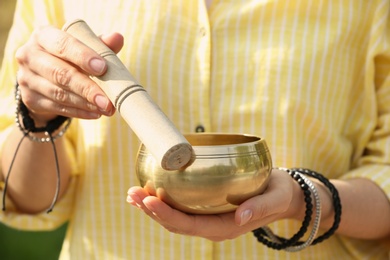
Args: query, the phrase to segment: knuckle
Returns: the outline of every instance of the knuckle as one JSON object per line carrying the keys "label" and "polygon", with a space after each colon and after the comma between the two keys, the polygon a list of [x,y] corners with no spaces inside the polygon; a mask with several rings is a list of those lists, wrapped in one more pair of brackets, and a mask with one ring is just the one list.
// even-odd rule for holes
{"label": "knuckle", "polygon": [[34,99],[32,97],[28,92],[25,92],[21,95],[23,95],[23,102],[26,106],[28,108],[31,110],[34,110],[34,107],[37,103],[38,102]]}
{"label": "knuckle", "polygon": [[37,50],[34,48],[33,48],[28,44],[25,45],[20,47],[16,50],[16,51],[14,56],[16,61],[18,64],[18,65],[22,67],[22,66],[26,67],[30,65],[30,63],[33,59],[33,55],[35,54]]}
{"label": "knuckle", "polygon": [[73,72],[72,70],[64,68],[55,68],[52,72],[52,77],[56,83],[57,84],[64,86],[69,87],[71,80],[72,77],[71,76]]}
{"label": "knuckle", "polygon": [[38,36],[42,30],[42,28],[38,28],[33,31],[32,35],[28,41],[23,45],[17,49],[15,53],[15,57],[16,61],[20,64],[28,64],[31,53],[35,51],[38,47]]}
{"label": "knuckle", "polygon": [[62,104],[58,103],[52,102],[50,107],[50,111],[56,114],[57,115],[72,117],[76,114],[74,110],[74,109]]}
{"label": "knuckle", "polygon": [[81,95],[87,99],[87,100],[92,101],[92,96],[93,96],[95,91],[95,87],[92,85],[88,84],[88,85],[83,86],[81,93]]}
{"label": "knuckle", "polygon": [[262,218],[266,217],[270,215],[270,210],[269,206],[265,203],[258,205],[256,209],[256,214],[258,218]]}
{"label": "knuckle", "polygon": [[68,100],[68,96],[67,91],[63,90],[65,89],[60,88],[56,88],[56,90],[54,92],[54,100],[58,102],[63,103],[67,101]]}
{"label": "knuckle", "polygon": [[90,52],[86,52],[84,47],[80,46],[80,42],[75,38],[68,36],[64,35],[66,36],[59,37],[55,42],[55,51],[59,57],[64,58],[70,60],[75,64],[76,64],[81,67],[84,63],[90,59]]}
{"label": "knuckle", "polygon": [[17,74],[17,81],[20,87],[27,86],[28,81],[23,70],[19,70]]}
{"label": "knuckle", "polygon": [[26,63],[27,59],[27,54],[26,49],[23,45],[22,47],[18,48],[15,54],[15,58],[16,60],[19,64],[23,64]]}
{"label": "knuckle", "polygon": [[74,44],[75,40],[71,37],[67,37],[63,36],[65,37],[61,37],[56,41],[55,42],[55,48],[57,52],[60,56],[66,56],[67,53],[69,48]]}
{"label": "knuckle", "polygon": [[67,116],[73,113],[71,112],[73,111],[69,111],[71,110],[67,107],[59,104],[55,105],[57,106],[57,110],[59,115]]}

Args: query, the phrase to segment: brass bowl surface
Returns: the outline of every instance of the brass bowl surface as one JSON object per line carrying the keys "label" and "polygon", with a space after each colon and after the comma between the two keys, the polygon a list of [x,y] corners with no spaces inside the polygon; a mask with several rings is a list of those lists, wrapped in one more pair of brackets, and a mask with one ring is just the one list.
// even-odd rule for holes
{"label": "brass bowl surface", "polygon": [[141,186],[147,189],[149,193],[158,197],[172,207],[187,213],[200,214],[214,214],[230,212],[234,210],[244,201],[263,192],[267,186],[272,167],[272,160],[266,142],[259,137],[240,134],[199,133],[184,135],[193,147],[195,153],[195,157],[191,165],[180,170],[168,171],[163,169],[142,143],[137,156],[136,173]]}

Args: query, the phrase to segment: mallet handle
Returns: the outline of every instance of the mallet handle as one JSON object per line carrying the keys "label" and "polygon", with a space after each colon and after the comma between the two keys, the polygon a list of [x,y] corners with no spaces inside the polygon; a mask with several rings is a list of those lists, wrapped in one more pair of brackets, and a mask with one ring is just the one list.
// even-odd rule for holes
{"label": "mallet handle", "polygon": [[162,168],[169,170],[176,170],[181,168],[193,160],[193,150],[191,145],[168,118],[154,102],[142,86],[140,86],[121,61],[116,54],[103,43],[83,20],[75,20],[65,25],[63,30],[67,32],[94,50],[103,57],[104,57],[108,65],[107,71],[103,76],[97,77],[91,77],[103,90],[114,105],[123,118],[141,141],[161,163]]}

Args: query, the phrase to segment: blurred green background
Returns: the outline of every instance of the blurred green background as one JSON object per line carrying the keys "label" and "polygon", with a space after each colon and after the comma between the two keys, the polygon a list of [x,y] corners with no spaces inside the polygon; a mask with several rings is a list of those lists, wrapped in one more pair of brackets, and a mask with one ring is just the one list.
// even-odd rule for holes
{"label": "blurred green background", "polygon": [[[45,260],[58,259],[59,254],[65,234],[67,224],[65,224],[56,230],[44,232],[28,232],[10,228],[1,223],[0,224],[0,259],[5,260],[41,260],[39,259]],[[4,54],[4,49],[9,29],[12,23],[13,16],[16,0],[0,0],[0,60],[1,62]]]}

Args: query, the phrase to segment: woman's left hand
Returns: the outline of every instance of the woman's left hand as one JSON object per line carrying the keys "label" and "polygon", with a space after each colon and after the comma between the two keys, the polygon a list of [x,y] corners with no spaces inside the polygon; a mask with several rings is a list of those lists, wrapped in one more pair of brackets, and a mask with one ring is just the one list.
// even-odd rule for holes
{"label": "woman's left hand", "polygon": [[128,195],[127,200],[130,204],[139,208],[169,231],[175,233],[206,238],[213,241],[222,241],[228,239],[233,239],[250,231],[273,222],[280,219],[293,217],[301,220],[304,212],[303,194],[297,183],[285,172],[280,170],[274,169],[271,175],[269,184],[264,193],[247,200],[238,207],[235,212],[212,215],[197,215],[187,214],[172,208],[158,198],[149,194],[146,190],[140,187],[133,187],[128,190]]}

